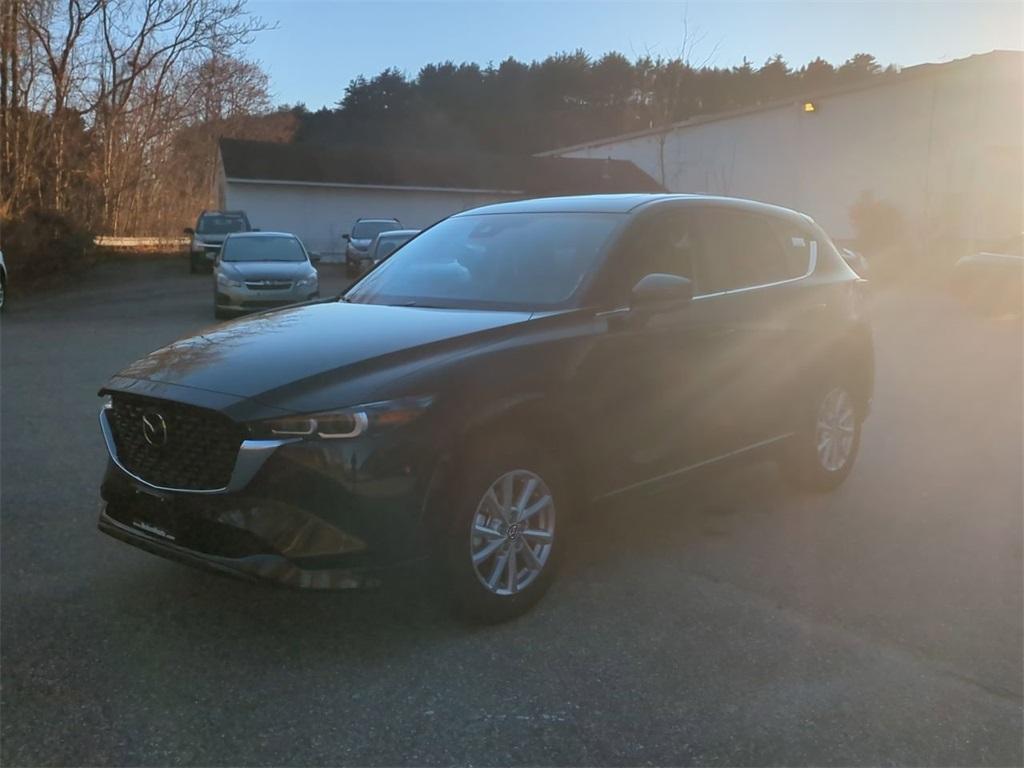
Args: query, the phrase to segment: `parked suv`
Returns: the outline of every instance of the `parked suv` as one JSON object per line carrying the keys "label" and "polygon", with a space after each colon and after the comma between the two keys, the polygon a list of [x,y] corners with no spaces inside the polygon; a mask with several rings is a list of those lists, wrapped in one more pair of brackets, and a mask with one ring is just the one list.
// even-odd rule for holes
{"label": "parked suv", "polygon": [[375,266],[389,256],[396,250],[417,235],[420,230],[411,230],[401,229],[383,232],[375,237],[368,250],[368,259],[371,266]]}
{"label": "parked suv", "polygon": [[101,425],[111,459],[102,486],[101,531],[153,553],[221,571],[306,587],[349,587],[372,582],[390,565],[432,554],[460,608],[477,619],[502,620],[524,611],[546,591],[571,540],[573,518],[583,519],[593,503],[665,486],[726,462],[768,457],[800,488],[826,490],[837,487],[852,469],[873,391],[873,349],[862,280],[852,271],[820,227],[800,213],[747,201],[693,196],[625,195],[557,198],[499,204],[457,214],[418,235],[337,299],[267,312],[176,342],[129,366],[105,384]]}
{"label": "parked suv", "polygon": [[402,229],[402,225],[397,219],[391,218],[380,219],[360,218],[355,222],[350,233],[342,236],[346,242],[345,257],[346,271],[350,276],[358,274],[364,263],[370,260],[369,249],[374,239],[383,232]]}
{"label": "parked suv", "polygon": [[190,237],[190,273],[212,272],[213,264],[226,237],[231,233],[252,231],[252,227],[244,211],[204,211],[197,218],[195,229],[185,228],[184,233]]}

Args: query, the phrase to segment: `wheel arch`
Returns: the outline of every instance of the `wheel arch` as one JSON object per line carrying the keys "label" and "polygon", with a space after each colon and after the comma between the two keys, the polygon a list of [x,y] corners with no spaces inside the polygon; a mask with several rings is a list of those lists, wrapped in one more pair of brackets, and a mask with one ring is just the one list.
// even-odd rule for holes
{"label": "wheel arch", "polygon": [[453,433],[445,449],[441,452],[427,485],[423,508],[423,513],[428,525],[437,525],[443,516],[437,513],[449,485],[455,479],[458,463],[496,434],[509,438],[519,438],[547,453],[557,462],[572,496],[571,504],[576,507],[590,498],[579,453],[573,441],[571,424],[562,411],[547,398],[539,394],[524,394],[495,401],[466,419]]}

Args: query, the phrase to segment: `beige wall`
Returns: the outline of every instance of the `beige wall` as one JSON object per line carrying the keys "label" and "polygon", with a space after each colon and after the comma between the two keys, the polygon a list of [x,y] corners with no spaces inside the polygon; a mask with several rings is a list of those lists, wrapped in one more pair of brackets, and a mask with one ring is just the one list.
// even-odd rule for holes
{"label": "beige wall", "polygon": [[915,237],[928,238],[940,232],[963,241],[996,239],[1012,235],[1024,228],[1022,125],[1022,56],[1000,55],[960,63],[937,73],[817,101],[815,113],[805,115],[800,104],[677,129],[660,136],[645,136],[567,152],[566,156],[631,160],[672,191],[730,195],[776,203],[809,213],[839,240],[853,237],[848,210],[860,194],[867,191],[901,208]]}

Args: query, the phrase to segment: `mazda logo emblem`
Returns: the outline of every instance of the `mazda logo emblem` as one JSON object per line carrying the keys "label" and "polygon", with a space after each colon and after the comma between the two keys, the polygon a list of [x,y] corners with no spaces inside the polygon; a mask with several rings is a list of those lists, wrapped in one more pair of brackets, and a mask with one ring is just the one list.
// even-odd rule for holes
{"label": "mazda logo emblem", "polygon": [[166,445],[168,440],[168,435],[166,422],[162,415],[155,412],[144,414],[142,418],[143,435],[146,442],[153,447],[162,447]]}

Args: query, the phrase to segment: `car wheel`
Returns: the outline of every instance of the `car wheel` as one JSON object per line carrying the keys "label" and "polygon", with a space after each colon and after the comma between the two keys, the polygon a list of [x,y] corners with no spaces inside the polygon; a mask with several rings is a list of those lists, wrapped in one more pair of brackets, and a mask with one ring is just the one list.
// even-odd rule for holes
{"label": "car wheel", "polygon": [[829,491],[838,487],[849,475],[858,453],[861,433],[862,415],[856,398],[847,385],[838,382],[817,389],[797,431],[790,443],[788,453],[784,458],[783,468],[790,482],[801,490]]}
{"label": "car wheel", "polygon": [[542,597],[552,582],[564,546],[569,500],[558,465],[542,452],[517,441],[493,443],[475,451],[463,464],[442,507],[449,518],[441,528],[443,540],[438,548],[449,587],[459,613],[468,619],[488,623],[505,621],[524,613]]}

